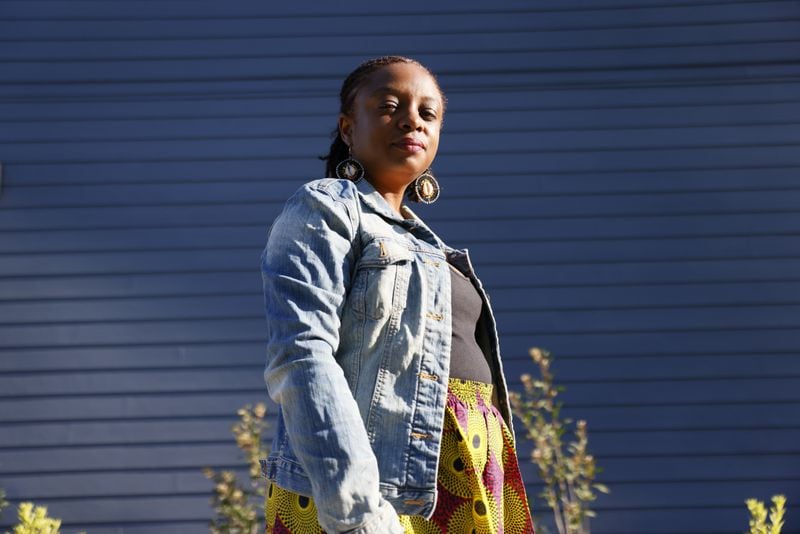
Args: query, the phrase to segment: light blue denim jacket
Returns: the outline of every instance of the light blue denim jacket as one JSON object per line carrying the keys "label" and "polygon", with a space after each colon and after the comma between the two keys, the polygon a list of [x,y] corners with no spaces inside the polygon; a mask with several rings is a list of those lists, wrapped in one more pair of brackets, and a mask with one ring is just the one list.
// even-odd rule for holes
{"label": "light blue denim jacket", "polygon": [[267,328],[267,355],[264,376],[268,393],[280,408],[270,455],[261,462],[264,475],[283,488],[314,498],[321,526],[328,532],[385,533],[402,532],[396,514],[432,515],[436,499],[436,480],[449,372],[451,337],[450,275],[446,258],[472,279],[482,298],[485,339],[480,340],[492,368],[496,392],[495,401],[513,434],[505,377],[502,372],[494,317],[484,290],[472,269],[467,249],[460,250],[449,247],[404,205],[405,219],[396,212],[366,179],[356,183],[346,180],[327,178],[308,182],[293,194],[270,228],[261,261]]}

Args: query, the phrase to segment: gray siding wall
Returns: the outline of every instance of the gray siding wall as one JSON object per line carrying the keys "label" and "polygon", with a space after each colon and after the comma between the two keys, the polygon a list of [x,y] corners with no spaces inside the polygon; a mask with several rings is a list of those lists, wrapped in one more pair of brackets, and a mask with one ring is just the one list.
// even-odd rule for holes
{"label": "gray siding wall", "polygon": [[[241,404],[263,400],[263,315],[258,261],[267,227],[288,195],[306,180],[319,177],[337,109],[336,95],[341,78],[365,57],[387,53],[412,54],[438,72],[450,102],[436,169],[442,185],[441,201],[417,211],[453,246],[468,247],[497,309],[505,365],[513,389],[519,389],[519,373],[532,370],[527,348],[541,346],[555,353],[557,380],[567,386],[565,415],[589,420],[590,446],[613,493],[598,500],[594,533],[720,533],[746,530],[745,498],[787,493],[791,507],[784,532],[800,532],[800,387],[800,236],[800,66],[800,7],[799,2],[563,0],[491,4],[472,1],[378,5],[371,2],[289,4],[121,1],[11,1],[0,4],[0,158],[4,173],[0,195],[0,482],[13,502],[33,499],[64,520],[66,532],[202,532],[210,516],[211,485],[200,475],[201,466],[232,467],[240,465],[229,429]],[[526,441],[519,448],[531,498],[540,491]],[[550,517],[541,500],[534,499],[534,515]],[[0,524],[7,527],[14,514],[9,508]]]}

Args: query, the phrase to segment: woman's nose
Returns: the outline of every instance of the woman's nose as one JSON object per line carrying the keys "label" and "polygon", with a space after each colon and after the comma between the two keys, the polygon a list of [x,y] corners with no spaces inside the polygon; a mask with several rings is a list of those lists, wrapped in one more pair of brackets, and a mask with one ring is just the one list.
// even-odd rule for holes
{"label": "woman's nose", "polygon": [[422,121],[420,115],[413,110],[410,110],[404,114],[400,121],[400,125],[402,129],[407,130],[416,130],[420,129],[422,125]]}

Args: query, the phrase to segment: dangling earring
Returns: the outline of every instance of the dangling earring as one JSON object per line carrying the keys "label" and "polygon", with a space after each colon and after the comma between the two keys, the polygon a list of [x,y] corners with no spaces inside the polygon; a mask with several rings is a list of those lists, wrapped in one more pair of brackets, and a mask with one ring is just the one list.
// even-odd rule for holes
{"label": "dangling earring", "polygon": [[352,157],[352,149],[348,146],[348,158],[343,160],[336,165],[336,173],[337,177],[357,182],[363,178],[365,172],[363,166],[359,161]]}
{"label": "dangling earring", "polygon": [[429,168],[425,171],[413,181],[409,190],[409,199],[416,202],[423,202],[429,204],[433,203],[438,199],[440,192],[440,186]]}

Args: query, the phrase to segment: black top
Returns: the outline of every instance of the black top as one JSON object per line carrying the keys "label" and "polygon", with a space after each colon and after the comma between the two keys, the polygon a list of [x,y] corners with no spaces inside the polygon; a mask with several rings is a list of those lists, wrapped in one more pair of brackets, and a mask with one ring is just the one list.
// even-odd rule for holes
{"label": "black top", "polygon": [[470,380],[488,383],[492,383],[492,376],[489,364],[477,340],[477,329],[480,325],[479,320],[482,309],[482,300],[472,281],[452,265],[448,263],[451,272],[452,340],[452,347],[450,365],[450,377]]}

